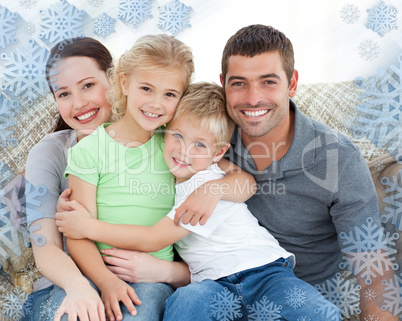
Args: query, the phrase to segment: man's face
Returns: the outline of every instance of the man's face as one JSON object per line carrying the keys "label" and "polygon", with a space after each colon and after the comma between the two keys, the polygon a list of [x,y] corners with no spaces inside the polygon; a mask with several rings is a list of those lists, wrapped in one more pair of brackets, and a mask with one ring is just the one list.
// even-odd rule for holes
{"label": "man's face", "polygon": [[228,71],[225,79],[221,78],[221,82],[225,89],[227,104],[227,109],[230,116],[238,125],[242,129],[243,133],[251,137],[260,137],[265,135],[274,128],[278,129],[282,125],[289,121],[289,97],[293,97],[296,93],[297,83],[297,72],[295,71],[291,80],[290,87],[286,74],[284,70],[279,52],[275,51],[261,54],[251,57],[237,55],[229,57],[228,64]]}

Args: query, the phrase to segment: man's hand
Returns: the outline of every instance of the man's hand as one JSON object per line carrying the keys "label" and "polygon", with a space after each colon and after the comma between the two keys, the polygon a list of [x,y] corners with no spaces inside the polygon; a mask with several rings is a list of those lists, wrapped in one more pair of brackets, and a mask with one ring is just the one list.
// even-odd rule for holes
{"label": "man's hand", "polygon": [[58,227],[59,232],[63,233],[65,237],[73,239],[84,239],[88,237],[87,232],[89,232],[89,228],[93,220],[87,210],[82,205],[75,201],[71,201],[66,203],[72,210],[70,211],[60,212],[56,213],[56,224]]}

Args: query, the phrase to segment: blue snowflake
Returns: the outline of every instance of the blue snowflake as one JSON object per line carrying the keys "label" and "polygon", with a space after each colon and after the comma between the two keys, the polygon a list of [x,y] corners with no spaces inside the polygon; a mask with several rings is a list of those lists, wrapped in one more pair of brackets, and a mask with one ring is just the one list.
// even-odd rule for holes
{"label": "blue snowflake", "polygon": [[402,53],[398,58],[398,63],[390,66],[387,70],[380,68],[378,70],[379,77],[372,76],[366,81],[361,77],[354,79],[354,86],[359,89],[364,89],[365,91],[359,94],[359,98],[364,102],[356,106],[357,113],[355,118],[356,126],[354,131],[354,135],[359,138],[365,135],[370,140],[380,149],[384,149],[398,161],[402,161]]}
{"label": "blue snowflake", "polygon": [[16,33],[15,32],[16,28],[15,23],[18,16],[19,16],[18,13],[13,13],[9,11],[6,7],[2,7],[1,9],[0,7],[0,47],[4,49],[5,49],[8,44],[13,43],[18,43],[18,39],[16,38],[15,37]]}
{"label": "blue snowflake", "polygon": [[24,29],[25,33],[26,33],[30,36],[31,36],[35,33],[36,29],[36,28],[35,24],[31,23],[27,23],[26,25],[25,23]]}
{"label": "blue snowflake", "polygon": [[18,321],[29,314],[32,314],[32,305],[26,304],[24,307],[23,305],[28,296],[28,294],[20,289],[21,288],[17,287],[13,291],[9,291],[2,295],[3,301],[2,313],[8,320]]}
{"label": "blue snowflake", "polygon": [[396,24],[398,9],[386,6],[382,0],[380,4],[371,9],[368,9],[368,28],[379,34],[383,38],[384,34],[398,28]]}
{"label": "blue snowflake", "polygon": [[56,43],[66,39],[83,37],[83,17],[85,14],[85,10],[78,10],[75,6],[71,5],[65,0],[59,0],[58,5],[51,5],[48,9],[38,11],[42,15],[41,30],[39,37],[49,40],[52,43]]}
{"label": "blue snowflake", "polygon": [[98,7],[102,5],[103,5],[104,1],[105,0],[88,0],[89,5],[91,5],[93,7]]}
{"label": "blue snowflake", "polygon": [[163,6],[158,7],[160,12],[158,26],[161,30],[165,30],[171,32],[174,37],[178,32],[182,31],[186,28],[190,28],[192,26],[189,22],[190,17],[190,13],[192,9],[190,6],[186,6],[178,0],[172,0],[172,1]]}
{"label": "blue snowflake", "polygon": [[379,53],[379,48],[378,44],[374,41],[367,39],[366,40],[359,44],[359,56],[367,61],[371,61],[377,57]]}
{"label": "blue snowflake", "polygon": [[289,291],[285,290],[286,298],[286,303],[284,304],[288,305],[295,310],[303,305],[306,305],[306,291],[303,291],[295,285],[294,288],[289,289]]}
{"label": "blue snowflake", "polygon": [[394,277],[388,280],[383,280],[382,283],[385,287],[383,296],[385,300],[384,301],[384,305],[381,306],[381,309],[384,311],[388,310],[395,316],[402,314],[402,272],[399,276],[395,274]]}
{"label": "blue snowflake", "polygon": [[402,231],[402,168],[399,171],[399,183],[396,175],[392,177],[392,181],[387,177],[381,177],[381,184],[389,187],[384,189],[387,196],[383,198],[383,203],[388,204],[384,209],[384,214],[380,216],[383,223],[389,222],[395,226],[399,231]]}
{"label": "blue snowflake", "polygon": [[93,32],[103,37],[104,38],[113,32],[115,32],[114,28],[115,22],[116,20],[112,18],[105,13],[103,13],[102,16],[94,19],[94,25]]}
{"label": "blue snowflake", "polygon": [[237,297],[234,293],[230,292],[226,287],[220,292],[215,295],[209,297],[210,305],[210,312],[207,316],[212,317],[219,321],[230,321],[242,316],[241,311],[241,305],[240,303],[241,297]]}
{"label": "blue snowflake", "polygon": [[272,302],[268,300],[266,296],[263,296],[261,300],[256,302],[252,305],[248,305],[249,320],[254,321],[272,321],[281,319],[281,313],[282,307],[281,305],[277,305]]}
{"label": "blue snowflake", "polygon": [[37,5],[38,0],[19,0],[19,2],[20,6],[21,6],[26,9],[30,9]]}
{"label": "blue snowflake", "polygon": [[144,21],[149,18],[153,18],[152,13],[151,15],[152,3],[151,5],[152,0],[124,0],[120,2],[119,11],[118,15],[119,19],[123,19],[129,23],[131,23],[135,28],[140,23]]}
{"label": "blue snowflake", "polygon": [[5,82],[1,87],[2,91],[8,89],[13,92],[15,96],[22,96],[26,100],[28,105],[32,105],[34,101],[39,95],[43,97],[47,95],[48,89],[45,72],[46,63],[49,53],[46,48],[41,48],[33,39],[29,39],[27,44],[24,49],[16,48],[16,51],[9,56],[5,53],[1,54],[0,58],[6,61],[5,66],[6,68],[3,73],[5,77],[4,82]]}
{"label": "blue snowflake", "polygon": [[353,23],[357,22],[360,17],[360,11],[358,7],[352,4],[348,4],[344,6],[341,11],[341,16],[342,20],[349,24],[353,24]]}
{"label": "blue snowflake", "polygon": [[48,299],[47,301],[42,303],[40,307],[41,311],[40,312],[42,318],[46,320],[53,320],[54,317],[57,312],[58,306],[58,305],[53,303],[52,299]]}
{"label": "blue snowflake", "polygon": [[363,224],[359,227],[354,225],[354,234],[352,230],[349,233],[341,232],[339,236],[342,241],[343,245],[342,251],[344,255],[340,264],[341,269],[347,268],[355,274],[360,276],[368,285],[372,283],[372,278],[378,274],[383,276],[385,271],[394,270],[398,269],[398,264],[392,262],[396,260],[392,255],[398,252],[394,249],[395,243],[399,236],[396,232],[390,236],[390,232],[385,233],[383,228],[372,222],[373,218],[370,217],[366,219],[366,224]]}
{"label": "blue snowflake", "polygon": [[[351,315],[356,314],[360,314],[359,303],[360,298],[359,293],[361,286],[353,284],[350,280],[346,280],[342,277],[340,273],[337,273],[334,278],[331,279],[320,285],[318,283],[315,287],[327,300],[333,304],[340,310],[342,315],[346,318],[350,318]],[[327,301],[322,304],[316,311],[317,313],[321,312],[328,317],[331,317],[331,320],[339,320],[337,315],[331,306],[327,305]]]}

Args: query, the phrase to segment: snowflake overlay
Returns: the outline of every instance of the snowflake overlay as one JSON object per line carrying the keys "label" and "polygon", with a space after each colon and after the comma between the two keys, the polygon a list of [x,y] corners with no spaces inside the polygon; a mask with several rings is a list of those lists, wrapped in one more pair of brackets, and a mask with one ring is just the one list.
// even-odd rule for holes
{"label": "snowflake overlay", "polygon": [[120,2],[119,11],[118,15],[119,19],[123,19],[135,27],[140,23],[144,21],[149,18],[153,18],[153,15],[151,14],[152,4],[151,5],[152,0],[124,0]]}
{"label": "snowflake overlay", "polygon": [[215,296],[209,296],[210,306],[210,312],[207,316],[212,317],[219,321],[231,321],[237,318],[242,316],[241,311],[241,306],[240,302],[241,298],[237,296],[226,288],[225,287],[222,291]]}
{"label": "snowflake overlay", "polygon": [[360,17],[360,11],[358,7],[352,4],[348,4],[344,6],[341,11],[341,17],[343,21],[344,21],[348,24],[352,24],[358,21]]}
{"label": "snowflake overlay", "polygon": [[27,23],[24,27],[24,29],[25,33],[26,33],[31,36],[35,33],[36,29],[36,28],[35,24],[31,23]]}
{"label": "snowflake overlay", "polygon": [[360,57],[366,60],[367,61],[371,61],[379,56],[379,48],[378,44],[374,41],[368,39],[361,43],[360,44],[358,49]]}
{"label": "snowflake overlay", "polygon": [[[326,282],[320,285],[318,284],[314,287],[330,302],[336,306],[340,310],[342,315],[347,318],[354,314],[360,314],[359,303],[360,299],[359,292],[361,290],[361,286],[352,284],[351,280],[346,280],[342,277],[340,273],[337,273],[334,278],[330,280],[326,280]],[[324,306],[316,309],[316,313],[320,311],[333,320],[338,320],[337,318],[339,317],[328,303],[324,300]]]}
{"label": "snowflake overlay", "polygon": [[26,100],[28,105],[32,105],[34,101],[39,95],[43,97],[47,95],[48,89],[45,73],[46,62],[48,57],[49,52],[45,48],[41,48],[33,39],[29,39],[27,44],[24,49],[16,48],[16,52],[10,54],[10,56],[4,53],[0,56],[5,61],[5,66],[6,68],[3,73],[5,77],[5,82],[1,87],[2,91],[8,89],[13,92],[15,96],[22,96]]}
{"label": "snowflake overlay", "polygon": [[13,292],[9,291],[5,294],[2,295],[3,299],[3,307],[1,312],[8,320],[18,321],[29,314],[32,314],[32,304],[23,305],[29,295],[18,287],[16,287]]}
{"label": "snowflake overlay", "polygon": [[388,232],[384,234],[384,229],[373,222],[373,218],[369,217],[361,227],[354,226],[354,234],[352,230],[349,233],[341,232],[339,236],[343,243],[342,251],[344,255],[340,264],[340,269],[348,268],[355,275],[359,275],[368,285],[372,284],[372,279],[376,274],[383,275],[385,271],[394,270],[398,269],[398,264],[394,263],[395,259],[392,255],[397,252],[394,248],[396,241],[399,237],[398,233],[391,234]]}
{"label": "snowflake overlay", "polygon": [[370,288],[364,291],[364,298],[369,301],[373,301],[376,297],[376,291]]}
{"label": "snowflake overlay", "polygon": [[105,13],[103,13],[102,16],[94,19],[94,25],[93,32],[103,37],[104,38],[113,32],[115,32],[114,28],[115,22],[116,20],[112,18]]}
{"label": "snowflake overlay", "polygon": [[174,37],[177,33],[184,30],[186,28],[190,28],[191,24],[189,23],[190,17],[190,13],[192,9],[190,6],[186,6],[178,0],[172,0],[172,1],[163,6],[159,6],[158,8],[160,12],[158,26],[161,30],[170,31]]}
{"label": "snowflake overlay", "polygon": [[389,187],[384,189],[384,191],[388,196],[384,197],[383,200],[384,203],[389,204],[384,208],[385,214],[381,215],[381,219],[382,223],[390,222],[400,231],[402,231],[402,168],[399,171],[399,184],[397,177],[393,176],[391,181],[388,177],[382,177],[381,180],[382,185]]}
{"label": "snowflake overlay", "polygon": [[18,39],[16,38],[15,37],[16,33],[15,32],[16,29],[15,24],[17,17],[19,16],[18,13],[13,13],[9,11],[6,7],[2,7],[1,9],[0,7],[0,48],[1,48],[5,49],[8,44],[13,43],[18,43]]}
{"label": "snowflake overlay", "polygon": [[21,6],[26,9],[30,9],[37,5],[38,0],[19,0],[19,2],[20,6]]}
{"label": "snowflake overlay", "polygon": [[303,316],[299,318],[298,317],[297,321],[313,321],[311,319],[304,316]]}
{"label": "snowflake overlay", "polygon": [[369,315],[368,318],[364,317],[364,321],[380,321],[380,319],[374,315]]}
{"label": "snowflake overlay", "polygon": [[376,159],[374,162],[373,167],[375,169],[379,172],[383,170],[385,168],[385,164],[384,160],[380,160]]}
{"label": "snowflake overlay", "polygon": [[54,302],[50,299],[46,300],[48,301],[42,303],[40,307],[41,312],[41,317],[47,320],[53,320],[54,317],[57,312],[58,306],[59,305],[52,303]]}
{"label": "snowflake overlay", "polygon": [[380,68],[378,70],[379,77],[372,76],[366,81],[361,77],[354,79],[354,86],[359,89],[363,89],[366,91],[359,94],[359,98],[364,102],[356,106],[357,114],[355,119],[356,123],[354,134],[358,139],[364,135],[374,143],[379,148],[385,150],[398,161],[402,161],[402,53],[398,57],[398,63],[390,66],[387,70]]}
{"label": "snowflake overlay", "polygon": [[383,280],[382,283],[385,287],[383,296],[385,300],[384,301],[384,305],[380,308],[384,311],[387,310],[391,312],[395,316],[402,314],[402,272],[399,276],[395,274],[394,277],[388,280]]}
{"label": "snowflake overlay", "polygon": [[14,130],[9,130],[18,123],[12,118],[15,114],[15,104],[12,103],[2,95],[0,95],[0,148],[6,148],[8,144],[14,147],[18,145],[19,142],[17,138],[12,137],[14,134]]}
{"label": "snowflake overlay", "polygon": [[288,305],[295,310],[296,310],[302,306],[302,305],[306,305],[306,291],[303,291],[295,285],[294,288],[289,290],[290,291],[285,290],[286,298],[286,303],[284,304]]}
{"label": "snowflake overlay", "polygon": [[269,321],[280,320],[281,316],[280,312],[282,308],[282,306],[281,305],[277,305],[272,302],[269,301],[266,296],[262,296],[264,297],[259,301],[252,305],[248,305],[249,315],[249,320],[254,321]]}
{"label": "snowflake overlay", "polygon": [[382,38],[386,33],[398,28],[396,24],[398,9],[386,6],[382,0],[380,4],[371,9],[368,9],[368,28],[379,34]]}
{"label": "snowflake overlay", "polygon": [[91,5],[93,7],[98,7],[102,5],[103,5],[104,1],[105,0],[88,0],[89,5]]}
{"label": "snowflake overlay", "polygon": [[65,0],[59,0],[58,5],[51,5],[48,9],[38,11],[42,16],[41,29],[41,33],[39,34],[39,38],[44,38],[48,40],[52,43],[56,43],[66,39],[82,37],[83,17],[85,14],[85,10],[78,10],[75,6],[71,5]]}

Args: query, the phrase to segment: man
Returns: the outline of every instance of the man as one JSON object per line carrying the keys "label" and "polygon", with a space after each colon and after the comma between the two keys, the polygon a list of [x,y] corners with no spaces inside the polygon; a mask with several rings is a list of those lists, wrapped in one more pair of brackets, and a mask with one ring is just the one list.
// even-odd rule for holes
{"label": "man", "polygon": [[[223,52],[221,82],[226,94],[228,113],[238,125],[232,140],[232,148],[227,157],[255,177],[258,187],[257,193],[247,202],[249,208],[263,226],[269,230],[285,249],[296,255],[295,275],[315,286],[333,277],[338,272],[343,252],[348,252],[347,243],[341,236],[349,235],[356,226],[360,228],[369,223],[381,226],[376,193],[368,168],[359,150],[349,139],[301,113],[291,98],[297,94],[298,72],[294,68],[294,56],[292,44],[283,33],[269,26],[253,25],[241,29],[228,40]],[[361,294],[361,320],[370,314],[385,320],[397,320],[388,311],[383,313],[379,307],[369,302],[364,302]],[[370,282],[380,285],[381,274],[377,277],[358,279],[363,291]],[[353,252],[345,255],[353,260]]]}

